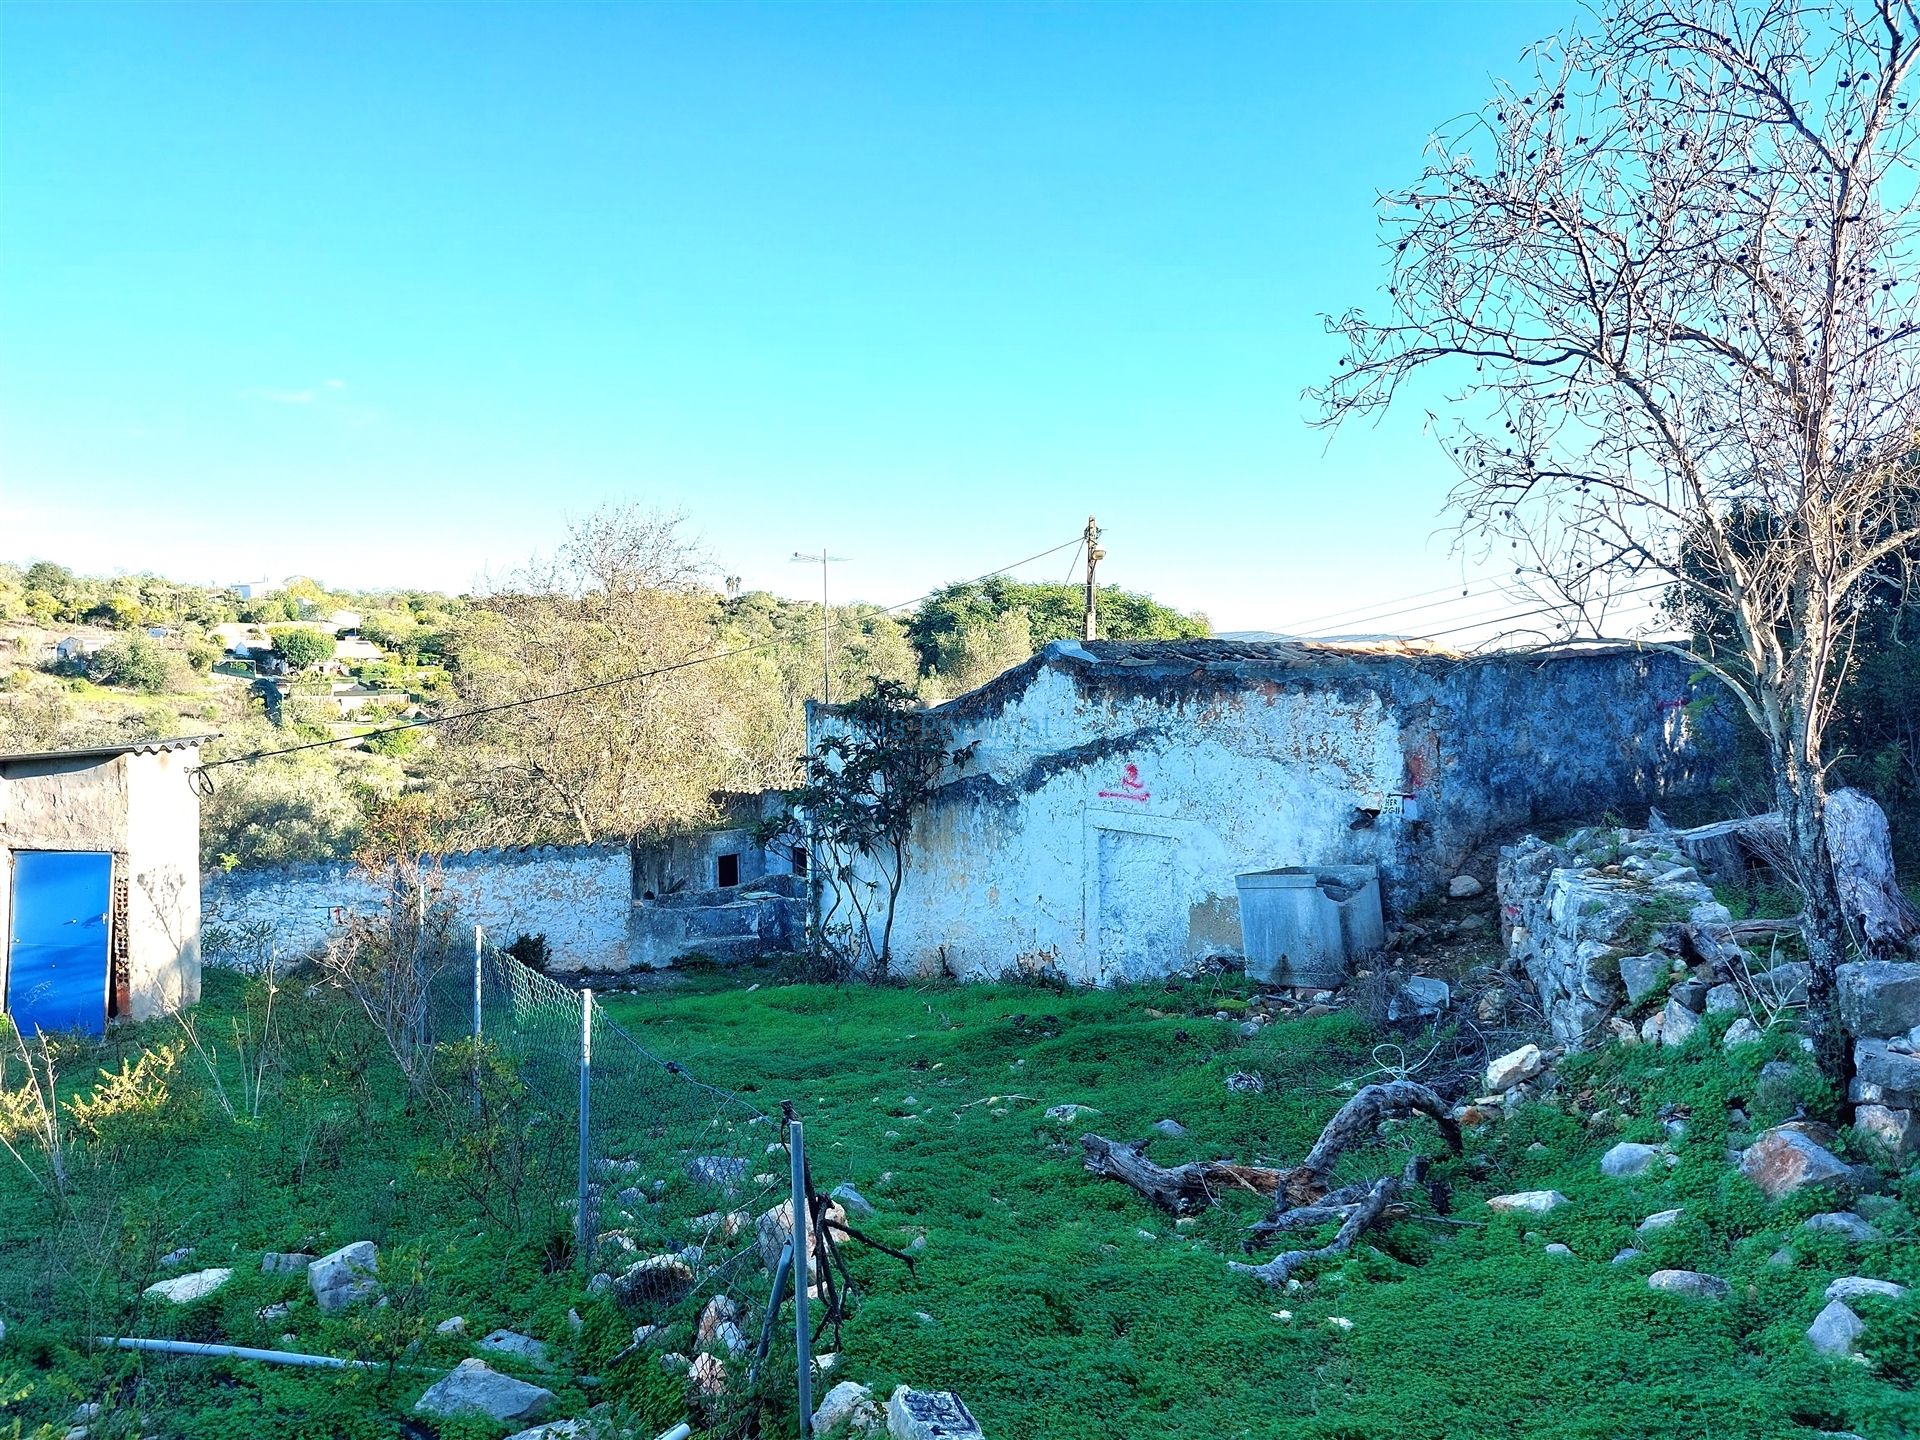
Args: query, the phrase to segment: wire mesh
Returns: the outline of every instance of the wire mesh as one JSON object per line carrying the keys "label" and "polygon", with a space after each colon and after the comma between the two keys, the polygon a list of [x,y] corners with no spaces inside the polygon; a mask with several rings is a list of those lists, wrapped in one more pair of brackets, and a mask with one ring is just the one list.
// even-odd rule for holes
{"label": "wire mesh", "polygon": [[[791,1227],[789,1164],[783,1124],[736,1092],[660,1055],[608,1016],[590,998],[483,941],[464,964],[443,963],[428,982],[430,1028],[436,1045],[456,1044],[478,1034],[486,1053],[506,1061],[523,1087],[530,1115],[553,1132],[579,1134],[582,1099],[587,1105],[581,1168],[550,1146],[548,1172],[554,1203],[578,1208],[580,1256],[594,1288],[610,1286],[619,1297],[650,1273],[645,1319],[653,1323],[700,1314],[717,1294],[732,1301],[694,1342],[745,1363],[757,1339],[775,1265]],[[592,1007],[590,1060],[583,1066],[583,1007]]]}

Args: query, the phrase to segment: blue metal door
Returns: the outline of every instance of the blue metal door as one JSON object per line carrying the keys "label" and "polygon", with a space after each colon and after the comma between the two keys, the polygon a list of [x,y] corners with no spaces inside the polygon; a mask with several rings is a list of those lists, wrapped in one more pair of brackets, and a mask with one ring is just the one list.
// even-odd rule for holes
{"label": "blue metal door", "polygon": [[7,1011],[23,1034],[71,1029],[98,1035],[105,1027],[109,969],[108,918],[111,905],[112,855],[95,852],[22,851],[15,852],[6,994]]}

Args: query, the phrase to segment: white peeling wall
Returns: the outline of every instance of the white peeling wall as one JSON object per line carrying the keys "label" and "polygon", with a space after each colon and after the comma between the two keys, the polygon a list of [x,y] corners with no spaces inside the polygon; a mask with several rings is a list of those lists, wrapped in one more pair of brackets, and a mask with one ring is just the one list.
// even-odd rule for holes
{"label": "white peeling wall", "polygon": [[200,878],[198,865],[200,802],[187,771],[197,760],[198,751],[180,750],[122,757],[127,774],[129,969],[129,999],[132,1019],[147,1020],[198,1002],[200,994]]}
{"label": "white peeling wall", "polygon": [[896,970],[980,978],[1015,968],[1056,968],[1077,981],[1100,983],[1172,973],[1208,955],[1240,952],[1236,874],[1298,863],[1386,863],[1397,821],[1387,814],[1372,829],[1350,829],[1357,808],[1380,809],[1401,783],[1400,727],[1374,695],[1292,691],[1257,686],[1185,699],[1083,696],[1068,674],[1048,666],[1000,712],[966,724],[948,741],[952,749],[977,740],[974,756],[921,820],[893,934]]}
{"label": "white peeling wall", "polygon": [[[476,851],[445,857],[441,872],[442,892],[454,900],[462,925],[481,924],[494,943],[505,946],[522,933],[546,935],[554,970],[599,971],[628,969],[627,921],[631,903],[631,863],[623,846]],[[340,930],[335,911],[373,915],[386,903],[387,889],[350,864],[275,867],[210,874],[204,880],[202,911],[207,929],[270,922],[281,954],[306,954],[321,948]]]}

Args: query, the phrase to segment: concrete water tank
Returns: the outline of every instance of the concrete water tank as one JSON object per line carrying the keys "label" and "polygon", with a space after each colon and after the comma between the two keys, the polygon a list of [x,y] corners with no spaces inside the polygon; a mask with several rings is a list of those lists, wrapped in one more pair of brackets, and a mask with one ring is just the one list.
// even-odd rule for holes
{"label": "concrete water tank", "polygon": [[1240,900],[1243,943],[1249,977],[1262,983],[1313,988],[1337,988],[1348,978],[1351,961],[1379,950],[1386,939],[1377,868],[1370,865],[1291,866],[1236,876]]}

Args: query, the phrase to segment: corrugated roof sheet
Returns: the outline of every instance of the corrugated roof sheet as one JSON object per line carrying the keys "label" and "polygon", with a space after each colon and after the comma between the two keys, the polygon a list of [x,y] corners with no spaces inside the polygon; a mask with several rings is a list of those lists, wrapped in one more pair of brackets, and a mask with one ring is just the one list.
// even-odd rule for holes
{"label": "corrugated roof sheet", "polygon": [[69,760],[103,760],[131,754],[153,754],[196,747],[218,738],[216,733],[193,736],[135,742],[117,745],[34,752],[16,752],[0,754],[0,765],[20,763]]}

